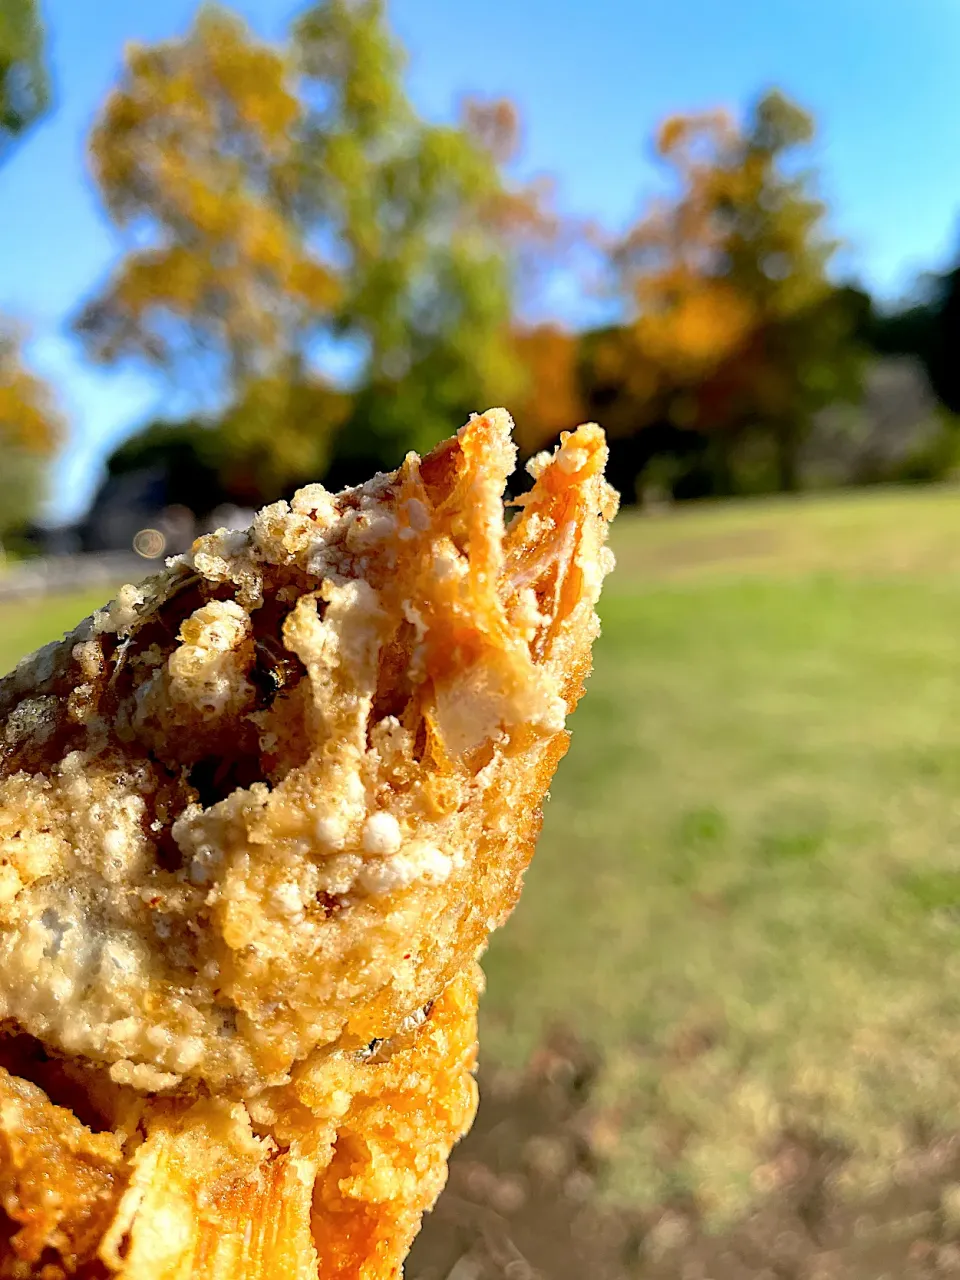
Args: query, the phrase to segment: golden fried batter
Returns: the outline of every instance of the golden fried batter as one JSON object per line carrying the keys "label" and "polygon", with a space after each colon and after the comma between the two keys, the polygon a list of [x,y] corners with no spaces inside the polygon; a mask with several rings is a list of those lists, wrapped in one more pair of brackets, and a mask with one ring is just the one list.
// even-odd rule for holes
{"label": "golden fried batter", "polygon": [[[0,1249],[0,1276],[57,1280],[64,1275],[117,1275],[125,1280],[374,1280],[398,1276],[424,1210],[430,1207],[444,1184],[448,1151],[471,1123],[477,1102],[474,1078],[478,970],[472,965],[443,991],[420,1028],[380,1055],[335,1053],[309,1059],[295,1069],[293,1079],[250,1108],[201,1093],[122,1100],[139,1111],[133,1126],[96,1134],[33,1085],[0,1070],[0,1194],[14,1232]],[[100,1125],[118,1121],[117,1114],[97,1117]]]}
{"label": "golden fried batter", "polygon": [[531,464],[536,483],[507,529],[501,495],[515,459],[507,413],[493,409],[423,460],[409,454],[400,470],[335,496],[315,484],[259,513],[249,533],[216,532],[18,668],[0,684],[0,1014],[9,1034],[0,1043],[0,1190],[14,1227],[0,1274],[55,1276],[91,1266],[138,1280],[226,1276],[397,1276],[422,1212],[440,1191],[448,1150],[472,1117],[476,956],[514,904],[539,829],[541,801],[568,739],[563,720],[579,698],[597,625],[594,605],[611,558],[603,545],[616,498],[601,477],[607,450],[599,427],[581,427]]}

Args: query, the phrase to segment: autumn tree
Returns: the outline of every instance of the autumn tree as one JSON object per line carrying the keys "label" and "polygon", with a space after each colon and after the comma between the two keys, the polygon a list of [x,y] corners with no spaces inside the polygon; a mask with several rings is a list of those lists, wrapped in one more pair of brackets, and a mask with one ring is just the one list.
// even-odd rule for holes
{"label": "autumn tree", "polygon": [[[4,539],[30,521],[42,497],[47,466],[61,439],[64,425],[49,385],[29,370],[23,355],[22,335],[13,323],[0,316],[0,554]],[[44,32],[36,0],[0,0],[0,163],[15,142],[47,109],[50,99],[49,79],[44,57]]]}
{"label": "autumn tree", "polygon": [[[265,47],[225,10],[205,7],[184,39],[129,51],[122,82],[104,108],[91,142],[94,171],[109,213],[126,238],[126,252],[114,277],[80,317],[77,327],[93,357],[108,363],[135,356],[173,374],[181,390],[190,379],[221,412],[219,429],[229,435],[232,471],[257,480],[261,498],[325,468],[337,426],[340,469],[344,474],[398,462],[406,448],[427,448],[471,411],[511,398],[521,376],[510,330],[512,291],[530,246],[549,232],[540,189],[512,183],[504,176],[518,133],[510,104],[469,102],[458,124],[432,125],[419,118],[403,88],[403,54],[388,27],[381,0],[325,0],[302,15],[285,50]],[[323,367],[346,366],[352,375],[350,403],[318,375],[318,350]]]}
{"label": "autumn tree", "polygon": [[10,324],[0,326],[0,539],[22,526],[33,516],[42,496],[46,469],[62,438],[63,422],[48,384],[28,369],[23,355],[21,335]]}
{"label": "autumn tree", "polygon": [[815,410],[838,397],[856,394],[860,366],[850,335],[852,322],[827,274],[837,244],[824,233],[825,206],[813,195],[810,175],[798,168],[796,156],[813,140],[813,120],[777,91],[759,98],[742,126],[723,112],[669,118],[660,129],[655,148],[674,180],[675,192],[655,205],[615,247],[613,261],[618,285],[632,315],[624,335],[597,345],[596,358],[610,366],[619,364],[623,400],[633,406],[634,429],[663,422],[716,439],[719,457],[729,460],[731,449],[758,434],[773,441],[779,485],[796,488],[799,450]]}
{"label": "autumn tree", "polygon": [[471,411],[511,400],[522,377],[510,331],[514,283],[524,247],[550,232],[539,191],[510,183],[504,174],[517,142],[517,116],[509,103],[466,102],[460,122],[447,126],[420,119],[403,88],[403,53],[387,26],[382,0],[323,0],[303,14],[293,33],[310,109],[304,136],[304,214],[314,233],[339,245],[344,265],[344,287],[338,312],[338,330],[361,354],[360,388],[340,441],[340,470],[352,479],[370,465],[396,465],[406,448],[427,449]]}
{"label": "autumn tree", "polygon": [[[113,276],[79,316],[76,327],[91,357],[107,365],[134,357],[170,374],[204,408],[238,405],[253,397],[265,408],[268,398],[254,389],[294,378],[311,385],[318,379],[309,359],[310,346],[329,321],[339,293],[335,270],[307,244],[294,212],[298,194],[298,133],[304,114],[286,52],[255,40],[239,18],[220,8],[204,7],[183,39],[128,50],[121,84],[111,93],[92,134],[90,151],[94,174],[109,216],[125,238],[125,252]],[[297,475],[283,473],[281,481],[293,480],[321,463],[334,422],[314,413],[325,401],[313,396],[309,421],[284,422],[279,442],[298,430]],[[269,463],[271,474],[283,472],[286,446]],[[271,432],[266,428],[257,450],[260,461]]]}
{"label": "autumn tree", "polygon": [[44,59],[44,35],[37,0],[0,0],[0,159],[19,136],[42,115],[49,105],[50,97],[49,77]]}
{"label": "autumn tree", "polygon": [[350,413],[350,398],[321,378],[281,368],[272,375],[248,383],[241,396],[231,404],[218,423],[220,468],[220,482],[233,500],[243,505],[256,506],[283,496],[292,486],[327,474],[338,431]]}
{"label": "autumn tree", "polygon": [[541,325],[518,328],[514,336],[515,350],[524,376],[517,402],[517,442],[523,455],[531,455],[553,443],[561,431],[572,429],[589,417],[581,385],[580,360],[581,344],[579,335],[557,324],[546,323]]}
{"label": "autumn tree", "polygon": [[[42,496],[47,465],[62,436],[63,422],[49,386],[28,368],[23,355],[22,335],[14,324],[0,316],[0,553],[3,539],[26,523],[34,514]],[[49,79],[44,59],[44,32],[36,0],[0,0],[0,162],[13,144],[48,108],[50,97]]]}

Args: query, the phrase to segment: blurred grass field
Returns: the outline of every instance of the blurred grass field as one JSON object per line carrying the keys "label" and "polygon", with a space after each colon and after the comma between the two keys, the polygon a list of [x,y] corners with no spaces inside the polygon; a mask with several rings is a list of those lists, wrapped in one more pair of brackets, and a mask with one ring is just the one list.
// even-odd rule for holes
{"label": "blurred grass field", "polygon": [[483,1052],[516,1065],[530,1052],[551,1020],[564,1021],[605,1054],[611,1195],[636,1203],[692,1192],[716,1223],[734,1216],[776,1181],[771,1156],[785,1131],[822,1136],[852,1151],[842,1179],[850,1193],[868,1192],[891,1178],[928,1135],[960,1123],[960,491],[880,492],[698,508],[653,519],[625,514],[614,531],[619,565],[603,600],[604,629],[586,699],[574,720],[573,746],[559,773],[523,901],[488,953]]}
{"label": "blurred grass field", "polygon": [[[519,1066],[552,1023],[561,1022],[601,1049],[606,1062],[597,1137],[611,1157],[607,1194],[636,1204],[692,1192],[716,1224],[734,1216],[776,1183],[771,1156],[784,1132],[823,1137],[851,1151],[843,1186],[859,1194],[887,1181],[931,1133],[960,1128],[960,490],[886,491],[693,508],[659,517],[621,516],[613,537],[619,565],[602,602],[604,628],[587,697],[574,719],[574,744],[558,775],[522,904],[488,951],[482,1049],[487,1060]],[[0,654],[6,666],[101,602],[87,598],[0,607]]]}
{"label": "blurred grass field", "polygon": [[0,673],[4,673],[13,667],[20,658],[54,638],[59,638],[85,616],[104,604],[109,593],[100,588],[93,591],[35,600],[20,600],[0,604]]}

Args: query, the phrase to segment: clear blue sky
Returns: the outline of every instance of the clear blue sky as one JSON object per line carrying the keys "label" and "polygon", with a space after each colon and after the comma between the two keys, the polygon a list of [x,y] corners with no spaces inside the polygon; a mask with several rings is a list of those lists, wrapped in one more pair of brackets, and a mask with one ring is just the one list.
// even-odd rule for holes
{"label": "clear blue sky", "polygon": [[[416,103],[431,117],[449,116],[460,93],[509,94],[519,103],[526,123],[524,169],[556,174],[563,209],[615,228],[630,218],[657,180],[649,161],[648,140],[657,121],[668,112],[722,104],[737,109],[763,87],[777,85],[815,113],[821,127],[818,150],[823,192],[832,204],[834,229],[848,244],[843,265],[888,298],[906,289],[918,270],[938,265],[953,248],[960,198],[960,0],[391,0],[394,24],[410,53],[409,84]],[[0,171],[0,310],[17,314],[31,326],[33,364],[56,384],[71,422],[71,440],[59,467],[57,512],[69,516],[84,506],[108,448],[150,414],[172,411],[169,389],[139,373],[98,371],[83,365],[66,320],[109,270],[116,247],[85,175],[84,139],[99,102],[115,79],[125,41],[163,39],[184,29],[194,8],[193,0],[45,0],[59,107]],[[236,5],[264,35],[279,36],[297,6],[286,0],[244,0]]]}

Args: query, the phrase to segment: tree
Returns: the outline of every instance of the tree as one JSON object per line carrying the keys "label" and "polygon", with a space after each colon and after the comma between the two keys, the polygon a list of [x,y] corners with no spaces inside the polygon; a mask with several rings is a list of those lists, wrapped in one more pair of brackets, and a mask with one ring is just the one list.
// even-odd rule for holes
{"label": "tree", "polygon": [[112,479],[141,471],[155,471],[163,477],[166,505],[182,505],[195,514],[204,514],[215,507],[236,498],[221,482],[223,463],[220,435],[202,420],[170,421],[158,420],[149,423],[119,445],[110,455],[106,462],[107,483]]}
{"label": "tree", "polygon": [[[247,384],[241,397],[232,404],[214,429],[221,482],[234,501],[256,507],[275,500],[300,483],[327,474],[335,435],[350,411],[350,399],[318,379],[282,371]],[[323,424],[324,430],[316,430],[317,423]]]}
{"label": "tree", "polygon": [[927,365],[933,387],[941,401],[952,414],[960,414],[960,262],[935,279],[931,309],[933,328]]}
{"label": "tree", "polygon": [[352,479],[371,465],[396,465],[407,448],[427,449],[470,412],[511,400],[522,376],[510,332],[513,286],[522,244],[547,231],[538,192],[510,184],[503,174],[518,137],[516,114],[508,103],[467,102],[459,125],[432,125],[419,118],[402,87],[403,53],[387,28],[382,0],[324,0],[304,13],[293,33],[310,107],[304,138],[303,216],[314,234],[339,245],[344,265],[344,286],[337,315],[337,331],[361,353],[360,389],[339,440],[339,479]]}
{"label": "tree", "polygon": [[561,431],[573,429],[588,417],[580,384],[580,338],[554,323],[517,330],[513,339],[524,376],[524,385],[517,402],[517,441],[522,454],[530,456],[553,442]]}
{"label": "tree", "polygon": [[43,55],[44,38],[37,0],[0,0],[0,160],[4,157],[13,142],[46,111],[50,100],[50,86]]}
{"label": "tree", "polygon": [[[48,385],[29,371],[23,360],[21,336],[14,326],[0,318],[0,552],[2,540],[31,521],[42,498],[47,464],[62,435],[63,423]],[[0,0],[0,163],[6,157],[15,141],[46,112],[50,101],[50,85],[44,58],[44,33],[36,0]]]}
{"label": "tree", "polygon": [[[302,15],[288,49],[271,49],[253,40],[239,20],[220,9],[203,8],[184,39],[129,52],[124,77],[98,121],[91,143],[94,170],[109,213],[127,237],[127,251],[113,279],[78,319],[78,329],[93,357],[108,363],[136,356],[199,388],[193,408],[218,410],[230,446],[230,484],[242,473],[260,486],[259,498],[323,471],[336,432],[339,479],[353,479],[372,465],[395,465],[408,448],[426,449],[471,411],[511,398],[521,376],[510,330],[512,291],[527,247],[548,231],[539,190],[508,182],[504,174],[518,131],[510,104],[468,102],[459,125],[435,126],[420,119],[403,90],[401,50],[388,29],[381,0],[325,0]],[[328,360],[345,354],[354,376],[350,403],[323,378],[317,350]]]}
{"label": "tree", "polygon": [[863,340],[874,350],[883,355],[911,355],[921,360],[935,394],[952,415],[960,414],[960,261],[956,261],[941,272],[926,272],[919,277],[910,296],[891,309],[880,310],[867,303],[862,307],[860,329]]}
{"label": "tree", "polygon": [[813,140],[813,120],[777,91],[762,95],[741,127],[723,112],[669,118],[658,132],[657,153],[673,173],[675,196],[656,205],[616,246],[613,259],[618,285],[632,313],[625,349],[620,339],[598,344],[596,356],[611,365],[619,359],[636,428],[664,422],[714,438],[720,468],[728,467],[732,450],[750,436],[768,438],[774,443],[779,486],[796,488],[798,452],[815,410],[838,397],[855,395],[859,385],[859,364],[849,309],[827,275],[836,244],[823,233],[825,207],[811,192],[811,175],[796,168],[795,154]]}
{"label": "tree", "polygon": [[0,538],[25,525],[35,513],[43,492],[46,467],[62,438],[63,423],[49,386],[29,370],[24,362],[21,337],[11,325],[0,327]]}
{"label": "tree", "polygon": [[[91,357],[105,364],[138,357],[195,387],[198,400],[221,405],[241,397],[247,385],[303,359],[334,306],[338,289],[335,269],[308,246],[293,214],[297,195],[297,134],[303,115],[287,54],[255,40],[239,18],[220,8],[204,7],[184,38],[148,47],[129,48],[122,82],[109,98],[93,132],[90,147],[93,170],[109,216],[126,237],[126,252],[112,279],[77,319],[77,329]],[[327,426],[318,419],[311,429],[322,432]]]}

